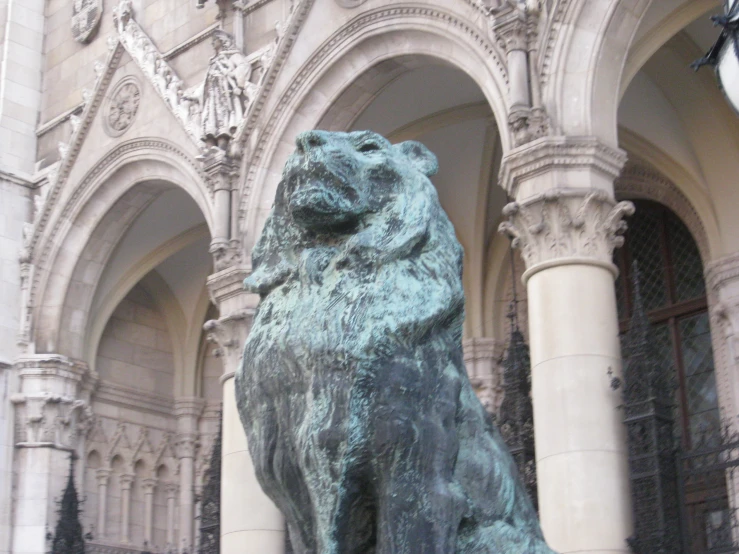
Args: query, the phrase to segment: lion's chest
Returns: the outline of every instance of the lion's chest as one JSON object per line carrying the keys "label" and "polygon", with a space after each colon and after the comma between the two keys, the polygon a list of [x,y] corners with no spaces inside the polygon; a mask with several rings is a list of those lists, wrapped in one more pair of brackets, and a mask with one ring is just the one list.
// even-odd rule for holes
{"label": "lion's chest", "polygon": [[308,283],[295,279],[284,284],[262,301],[251,332],[245,346],[245,356],[254,370],[254,378],[270,388],[271,393],[283,394],[272,387],[279,387],[282,392],[291,387],[305,392],[319,374],[327,375],[334,372],[351,373],[355,358],[366,349],[366,319],[359,316],[363,310],[361,303],[368,293],[367,286],[357,285],[344,276],[337,276],[329,281],[325,279],[319,283]]}

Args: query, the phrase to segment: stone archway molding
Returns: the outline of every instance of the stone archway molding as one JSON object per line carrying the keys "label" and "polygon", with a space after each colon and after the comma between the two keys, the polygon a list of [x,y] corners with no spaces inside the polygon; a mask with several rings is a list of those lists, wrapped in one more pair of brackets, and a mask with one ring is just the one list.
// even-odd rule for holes
{"label": "stone archway molding", "polygon": [[617,196],[625,197],[629,195],[639,198],[650,199],[663,204],[672,210],[686,225],[697,243],[704,265],[708,264],[720,250],[720,235],[717,219],[712,205],[705,191],[692,175],[668,155],[648,141],[624,128],[619,128],[620,145],[628,152],[630,160],[614,183],[615,192]]}
{"label": "stone archway molding", "polygon": [[[166,242],[147,254],[126,272],[118,281],[109,294],[107,294],[100,304],[91,306],[92,317],[88,323],[88,329],[85,335],[85,358],[89,366],[94,372],[99,343],[108,321],[117,307],[130,291],[137,284],[163,261],[192,243],[210,236],[207,226],[203,224],[186,231]],[[184,355],[186,332],[185,318],[178,302],[165,284],[147,287],[152,290],[163,291],[163,295],[156,295],[155,300],[167,322],[173,349],[176,376],[182,368],[185,359]],[[175,396],[184,396],[184,394],[175,394]]]}
{"label": "stone archway molding", "polygon": [[[194,160],[168,141],[151,138],[133,140],[120,144],[95,164],[81,179],[70,195],[52,209],[46,218],[42,219],[35,240],[21,261],[23,304],[23,318],[21,324],[21,342],[26,344],[28,350],[40,352],[57,350],[62,333],[76,332],[79,336],[86,328],[92,294],[85,295],[78,303],[67,301],[72,281],[88,286],[95,285],[115,245],[138,214],[153,198],[155,191],[178,186],[191,196],[202,212],[209,229],[213,226],[212,204],[205,178]],[[125,207],[125,219],[114,218],[109,227],[95,232],[104,219],[117,205],[119,210]],[[82,341],[76,338],[66,344],[75,359],[83,355]],[[70,314],[72,320],[61,326],[62,314],[67,306],[79,305]],[[97,237],[99,242],[94,252],[88,248]],[[81,267],[86,248],[88,252],[85,268]],[[125,206],[119,203],[124,198]]]}
{"label": "stone archway molding", "polygon": [[[239,214],[241,231],[246,234],[247,249],[252,244],[271,203],[271,196],[276,186],[284,159],[292,149],[292,138],[298,132],[315,126],[337,99],[366,71],[383,61],[398,57],[415,55],[433,58],[452,65],[467,73],[480,86],[498,121],[507,121],[507,75],[498,46],[490,40],[487,29],[456,14],[434,7],[402,4],[363,12],[343,26],[316,48],[313,54],[297,71],[289,86],[279,97],[273,109],[254,123],[263,129],[245,157],[245,178],[242,184]],[[510,142],[506,125],[502,125],[504,150],[508,149]]]}
{"label": "stone archway molding", "polygon": [[618,143],[616,122],[622,74],[632,41],[639,24],[652,0],[562,0],[554,15],[558,28],[551,32],[544,48],[544,67],[548,77],[543,90],[544,104],[548,112],[554,119],[554,127],[566,136],[594,136],[605,144],[615,147]]}

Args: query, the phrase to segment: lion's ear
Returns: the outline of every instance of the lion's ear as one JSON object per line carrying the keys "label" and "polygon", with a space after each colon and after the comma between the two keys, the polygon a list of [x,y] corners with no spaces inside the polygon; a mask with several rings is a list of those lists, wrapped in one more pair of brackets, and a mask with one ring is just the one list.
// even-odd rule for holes
{"label": "lion's ear", "polygon": [[411,162],[417,170],[428,176],[436,174],[438,170],[438,162],[436,156],[425,146],[420,142],[409,140],[393,146],[400,150]]}

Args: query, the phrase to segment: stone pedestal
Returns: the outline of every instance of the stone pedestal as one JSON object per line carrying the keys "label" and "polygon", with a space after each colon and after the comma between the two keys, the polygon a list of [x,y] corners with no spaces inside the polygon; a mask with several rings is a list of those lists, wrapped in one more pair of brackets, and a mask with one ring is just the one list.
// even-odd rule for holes
{"label": "stone pedestal", "polygon": [[618,393],[610,389],[609,371],[620,376],[621,364],[614,280],[617,271],[611,260],[614,247],[622,245],[623,216],[634,212],[631,203],[615,203],[611,185],[623,161],[623,155],[591,140],[560,138],[539,140],[508,157],[504,170],[505,184],[518,200],[503,209],[507,220],[500,229],[511,237],[514,247],[520,248],[528,270],[522,276],[528,292],[529,329],[539,506],[543,531],[550,546],[559,553],[629,553],[626,541],[632,530],[626,442]]}
{"label": "stone pedestal", "polygon": [[284,521],[282,515],[269,498],[263,493],[254,473],[245,435],[236,406],[233,376],[240,362],[243,345],[248,334],[258,297],[243,291],[243,280],[248,274],[248,269],[241,267],[231,267],[209,277],[208,284],[213,301],[219,306],[222,317],[218,320],[208,321],[205,326],[209,340],[218,345],[218,354],[224,364],[224,374],[221,380],[223,387],[223,427],[221,493],[221,554],[283,554],[285,538]]}

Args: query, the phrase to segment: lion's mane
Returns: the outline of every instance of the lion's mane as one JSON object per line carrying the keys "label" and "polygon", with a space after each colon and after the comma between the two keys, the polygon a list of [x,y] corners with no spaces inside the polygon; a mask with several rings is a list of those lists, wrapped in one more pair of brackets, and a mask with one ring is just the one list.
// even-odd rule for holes
{"label": "lion's mane", "polygon": [[296,153],[287,161],[271,213],[253,253],[253,271],[244,286],[262,296],[236,377],[237,401],[259,483],[284,513],[294,549],[298,554],[409,553],[549,553],[512,461],[469,384],[460,353],[464,298],[461,279],[462,250],[429,178],[437,169],[436,159],[422,144],[410,141],[395,146],[373,132],[333,133],[313,131],[298,136]]}

